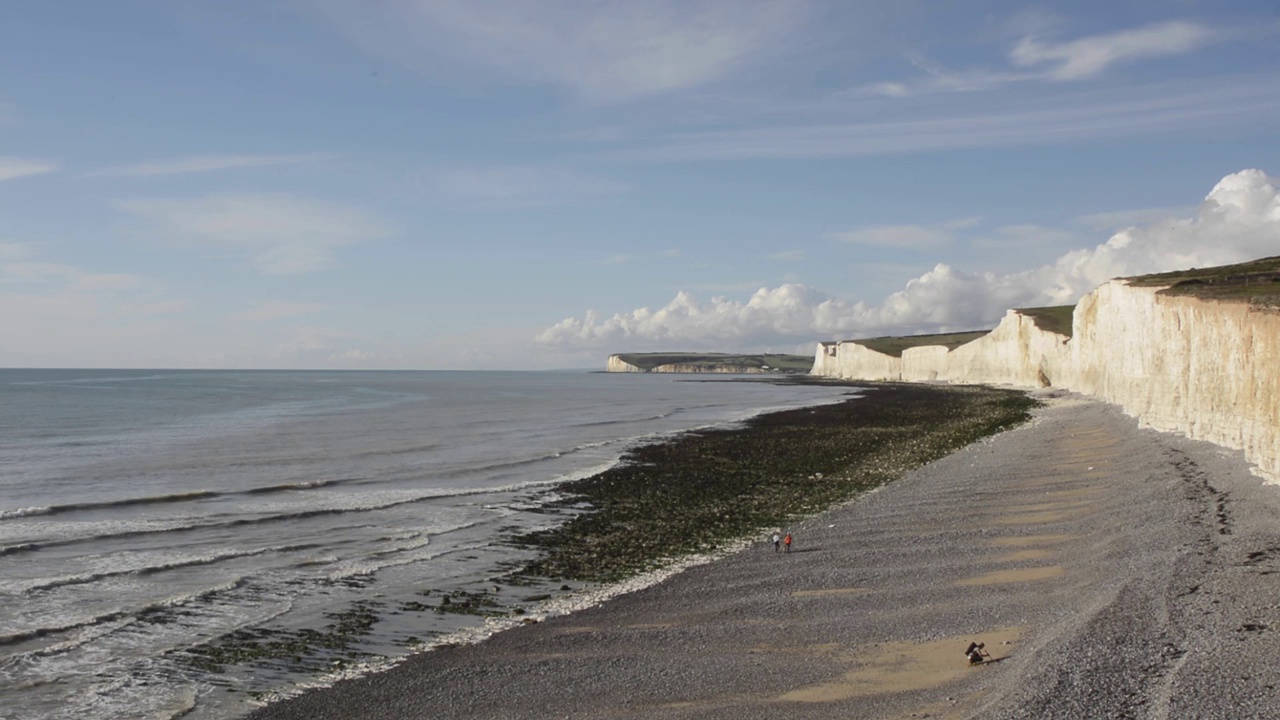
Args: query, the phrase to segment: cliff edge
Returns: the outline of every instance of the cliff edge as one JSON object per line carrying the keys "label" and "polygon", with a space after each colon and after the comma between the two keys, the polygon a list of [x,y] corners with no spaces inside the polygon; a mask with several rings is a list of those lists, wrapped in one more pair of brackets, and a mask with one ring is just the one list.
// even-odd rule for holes
{"label": "cliff edge", "polygon": [[1082,298],[1071,314],[1070,330],[1052,320],[1062,309],[1009,310],[994,330],[954,347],[926,344],[907,347],[897,356],[873,349],[863,340],[819,344],[811,374],[848,379],[1006,384],[1022,387],[1059,387],[1115,403],[1146,426],[1241,450],[1269,482],[1280,483],[1280,256],[1238,265],[1111,280]]}

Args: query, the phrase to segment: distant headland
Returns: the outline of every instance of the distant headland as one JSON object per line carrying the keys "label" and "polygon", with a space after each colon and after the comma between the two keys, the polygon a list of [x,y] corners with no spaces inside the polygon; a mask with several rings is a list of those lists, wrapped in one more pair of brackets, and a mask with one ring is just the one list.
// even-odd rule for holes
{"label": "distant headland", "polygon": [[737,354],[715,353],[662,352],[658,353],[626,353],[610,355],[606,368],[607,372],[698,373],[753,374],[760,373],[786,373],[805,374],[810,372],[813,366],[813,358],[809,356],[781,354]]}

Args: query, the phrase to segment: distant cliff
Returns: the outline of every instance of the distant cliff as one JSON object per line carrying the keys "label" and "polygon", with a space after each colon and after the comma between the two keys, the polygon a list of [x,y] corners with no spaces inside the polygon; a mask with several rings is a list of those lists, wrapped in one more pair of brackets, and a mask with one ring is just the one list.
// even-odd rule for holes
{"label": "distant cliff", "polygon": [[817,375],[854,379],[1007,384],[1026,387],[1061,387],[1118,404],[1144,425],[1239,449],[1271,481],[1280,483],[1280,256],[1240,265],[1109,281],[1086,296],[1074,307],[1070,330],[1045,321],[1045,310],[1010,310],[994,330],[955,348],[924,344],[903,349],[899,357],[872,349],[865,340],[820,344],[811,371]]}
{"label": "distant cliff", "polygon": [[714,353],[623,353],[609,356],[605,371],[612,372],[701,373],[749,374],[764,373],[807,373],[812,368],[812,359],[806,356],[777,354],[765,354],[753,355]]}

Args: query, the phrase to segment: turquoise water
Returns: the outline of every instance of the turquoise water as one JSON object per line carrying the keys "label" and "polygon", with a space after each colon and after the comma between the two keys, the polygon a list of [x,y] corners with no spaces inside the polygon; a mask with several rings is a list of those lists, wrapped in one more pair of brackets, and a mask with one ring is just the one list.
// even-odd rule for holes
{"label": "turquoise water", "polygon": [[[233,717],[246,712],[251,694],[287,689],[315,678],[296,667],[245,665],[205,673],[175,660],[184,650],[245,628],[321,629],[332,614],[374,597],[383,605],[411,598],[422,588],[465,588],[492,577],[521,555],[499,541],[512,528],[542,527],[555,519],[538,511],[538,500],[563,480],[593,474],[613,464],[628,446],[692,428],[737,421],[766,410],[834,402],[845,389],[685,376],[570,373],[0,370],[0,718]],[[361,642],[373,656],[402,652],[404,634],[426,637],[472,620],[426,614],[383,621]]]}

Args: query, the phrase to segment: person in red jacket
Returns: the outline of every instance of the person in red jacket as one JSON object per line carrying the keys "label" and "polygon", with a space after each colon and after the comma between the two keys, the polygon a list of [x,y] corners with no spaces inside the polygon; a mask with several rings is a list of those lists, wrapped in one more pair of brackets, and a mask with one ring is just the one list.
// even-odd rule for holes
{"label": "person in red jacket", "polygon": [[788,532],[783,539],[783,543],[785,547],[785,552],[788,553],[790,552],[792,544],[792,535]]}

